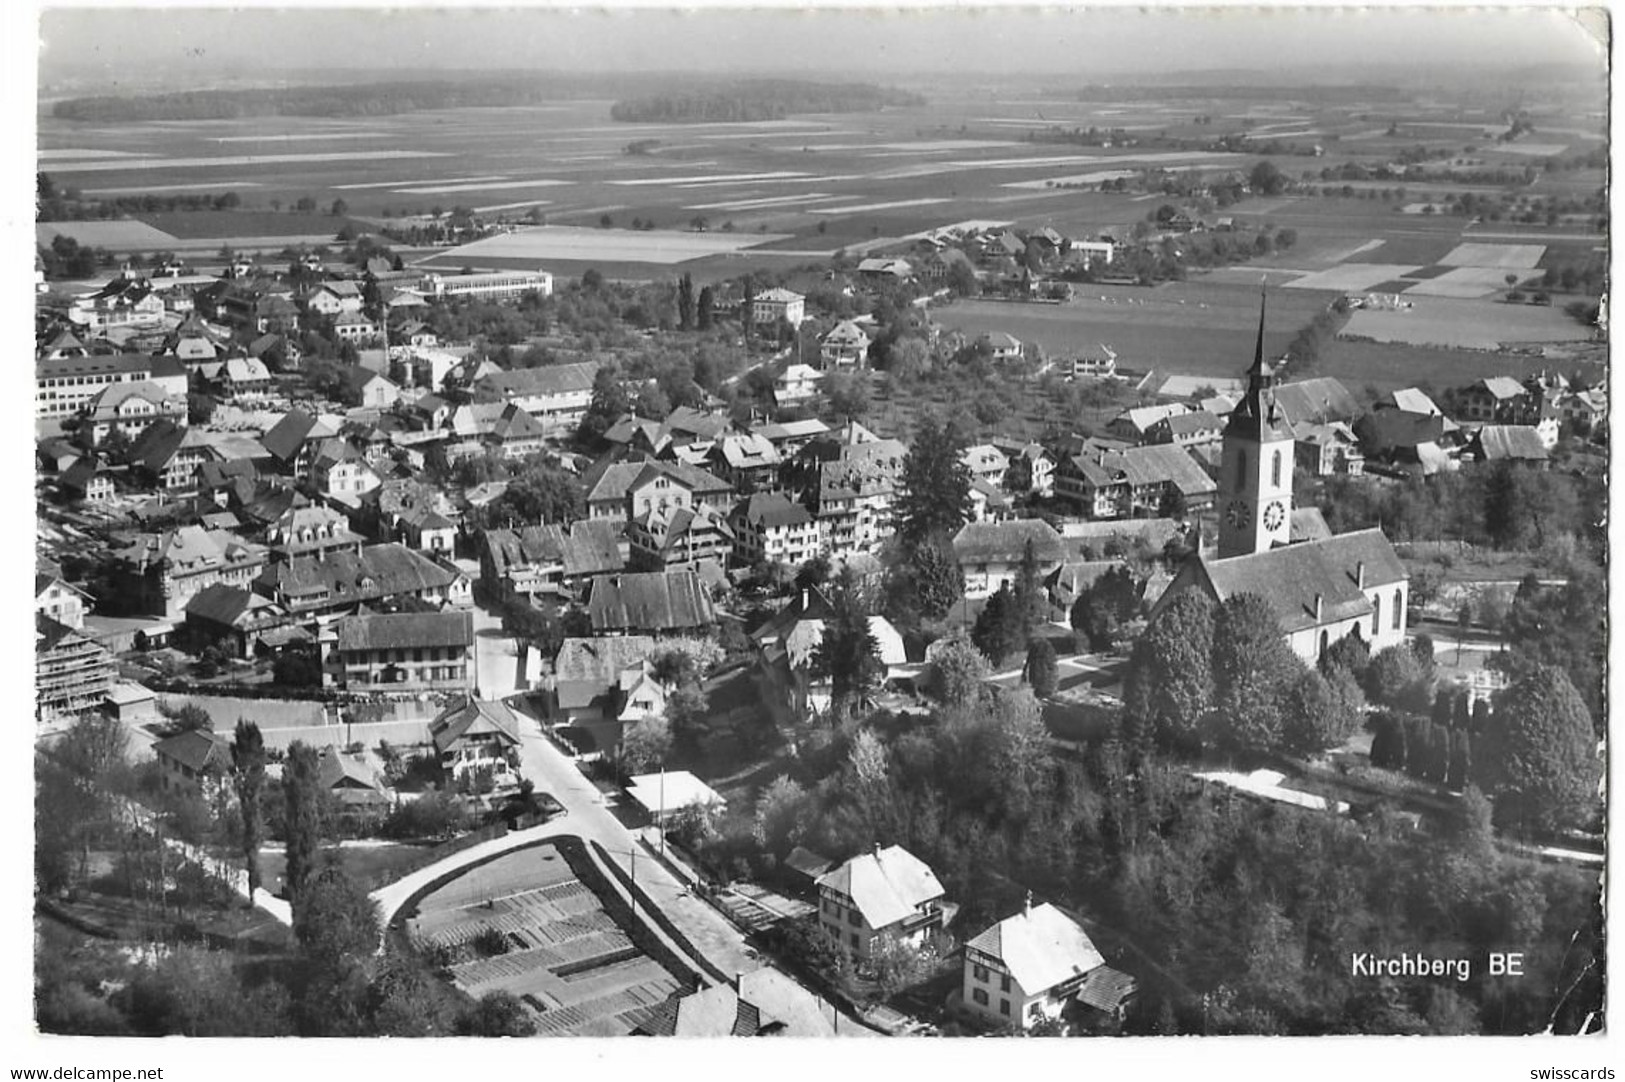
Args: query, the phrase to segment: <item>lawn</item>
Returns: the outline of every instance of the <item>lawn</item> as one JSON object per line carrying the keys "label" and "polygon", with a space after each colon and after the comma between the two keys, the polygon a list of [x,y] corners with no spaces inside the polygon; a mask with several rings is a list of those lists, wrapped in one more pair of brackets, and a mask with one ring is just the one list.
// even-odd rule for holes
{"label": "lawn", "polygon": [[[1422,346],[1399,343],[1358,342],[1338,339],[1324,347],[1315,374],[1339,378],[1357,395],[1367,385],[1381,391],[1412,386],[1425,380],[1438,387],[1461,386],[1487,376],[1504,375],[1519,379],[1551,367],[1553,361],[1535,356]],[[1590,368],[1594,366],[1579,364],[1572,367]],[[1565,361],[1565,370],[1572,366]]]}
{"label": "lawn", "polygon": [[1492,351],[1504,343],[1587,341],[1591,331],[1557,307],[1435,297],[1418,298],[1414,289],[1406,297],[1415,299],[1413,308],[1396,310],[1362,309],[1354,312],[1342,333],[1352,338],[1367,338],[1382,342]]}
{"label": "lawn", "polygon": [[[379,885],[379,877],[399,870],[400,875],[391,875],[389,882],[414,869],[429,847],[422,844],[386,843],[381,845],[345,846],[327,852],[336,855],[347,874],[356,881],[365,884]],[[268,889],[276,892],[280,887],[286,864],[285,851],[281,848],[266,848],[261,850],[259,862],[262,882]]]}

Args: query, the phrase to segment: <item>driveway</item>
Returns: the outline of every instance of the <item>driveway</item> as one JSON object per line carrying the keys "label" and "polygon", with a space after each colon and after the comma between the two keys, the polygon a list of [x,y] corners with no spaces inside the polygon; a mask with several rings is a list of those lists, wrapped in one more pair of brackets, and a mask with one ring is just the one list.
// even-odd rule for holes
{"label": "driveway", "polygon": [[500,617],[480,607],[476,607],[472,610],[475,635],[474,644],[476,659],[476,683],[480,699],[501,699],[519,690],[519,659],[517,642],[503,633]]}

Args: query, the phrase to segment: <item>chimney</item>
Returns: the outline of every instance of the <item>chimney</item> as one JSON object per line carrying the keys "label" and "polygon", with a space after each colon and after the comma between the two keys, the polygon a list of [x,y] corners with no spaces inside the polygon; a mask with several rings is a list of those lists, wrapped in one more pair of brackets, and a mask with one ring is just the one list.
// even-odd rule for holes
{"label": "chimney", "polygon": [[1032,910],[1033,896],[1031,890],[1027,890],[1025,896],[1024,907],[1023,911],[1024,915],[1030,915]]}
{"label": "chimney", "polygon": [[1357,587],[1363,590],[1365,586],[1365,566],[1363,561],[1357,562],[1356,573],[1356,579]]}
{"label": "chimney", "polygon": [[1323,618],[1323,596],[1319,593],[1315,593],[1314,598],[1313,613],[1316,623],[1319,624]]}
{"label": "chimney", "polygon": [[880,855],[881,851],[880,843],[877,841],[873,843],[873,855],[878,859]]}

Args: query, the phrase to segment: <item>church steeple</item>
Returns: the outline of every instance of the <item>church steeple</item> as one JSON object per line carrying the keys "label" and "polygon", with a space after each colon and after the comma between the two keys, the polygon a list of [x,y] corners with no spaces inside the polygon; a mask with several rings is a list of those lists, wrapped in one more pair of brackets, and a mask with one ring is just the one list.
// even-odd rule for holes
{"label": "church steeple", "polygon": [[1265,304],[1262,296],[1254,360],[1247,373],[1248,384],[1241,402],[1236,406],[1225,429],[1220,476],[1220,511],[1219,558],[1226,558],[1262,552],[1289,541],[1292,492],[1293,438],[1290,427],[1275,400],[1276,375],[1264,352]]}

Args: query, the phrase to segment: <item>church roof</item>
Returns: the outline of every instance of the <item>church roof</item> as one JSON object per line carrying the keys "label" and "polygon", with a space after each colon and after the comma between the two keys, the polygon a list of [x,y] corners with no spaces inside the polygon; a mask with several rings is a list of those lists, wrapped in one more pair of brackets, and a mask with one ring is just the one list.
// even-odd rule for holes
{"label": "church roof", "polygon": [[[1367,615],[1373,610],[1364,590],[1400,584],[1409,577],[1387,538],[1379,528],[1372,528],[1223,559],[1198,558],[1198,572],[1219,602],[1243,593],[1258,594],[1270,604],[1285,634]],[[1316,598],[1320,598],[1320,619],[1316,620]]]}

